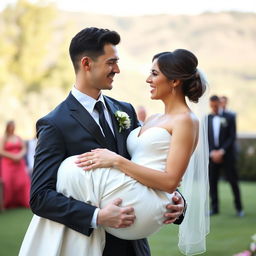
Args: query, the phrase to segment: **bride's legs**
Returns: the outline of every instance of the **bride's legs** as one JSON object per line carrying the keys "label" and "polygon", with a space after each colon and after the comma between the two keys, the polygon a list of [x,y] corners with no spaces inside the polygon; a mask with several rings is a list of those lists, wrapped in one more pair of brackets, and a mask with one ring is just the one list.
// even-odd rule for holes
{"label": "bride's legs", "polygon": [[[68,256],[72,255],[81,256],[87,255],[94,256],[102,255],[105,244],[105,230],[100,227],[94,230],[90,236],[87,236],[66,227],[59,223],[34,215],[27,231],[18,256]],[[62,193],[67,196],[72,196],[77,199],[85,202],[91,200],[92,204],[97,204],[97,198],[94,197],[92,180],[90,180],[90,176],[81,169],[76,167],[74,163],[75,158],[72,157],[65,160],[59,169],[57,184],[57,191]]]}
{"label": "bride's legs", "polygon": [[117,198],[122,198],[124,206],[131,205],[135,210],[136,219],[134,224],[127,228],[117,229],[105,227],[106,231],[119,238],[132,240],[146,237],[159,230],[162,225],[164,219],[165,205],[170,202],[171,195],[168,194],[161,191],[156,191],[143,185],[116,169],[105,168],[101,168],[90,171],[85,171],[74,164],[75,156],[66,159],[60,167],[58,172],[57,191],[81,201],[87,202],[100,208],[102,208]]}

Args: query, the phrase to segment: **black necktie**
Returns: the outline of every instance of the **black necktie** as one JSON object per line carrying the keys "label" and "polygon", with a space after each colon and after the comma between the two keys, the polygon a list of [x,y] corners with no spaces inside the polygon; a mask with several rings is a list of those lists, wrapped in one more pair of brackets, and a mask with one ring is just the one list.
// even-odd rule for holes
{"label": "black necktie", "polygon": [[108,149],[113,150],[111,151],[117,152],[117,150],[116,141],[114,136],[111,130],[107,121],[106,120],[104,113],[104,107],[102,102],[100,101],[96,102],[96,103],[94,108],[98,111],[99,115],[99,122],[104,134],[105,139],[107,143]]}

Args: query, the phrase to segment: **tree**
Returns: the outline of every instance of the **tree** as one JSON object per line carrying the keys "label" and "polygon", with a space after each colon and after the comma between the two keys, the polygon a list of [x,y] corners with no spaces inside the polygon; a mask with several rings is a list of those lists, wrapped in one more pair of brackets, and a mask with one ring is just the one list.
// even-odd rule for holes
{"label": "tree", "polygon": [[35,3],[31,3],[26,0],[18,0],[16,4],[7,6],[6,9],[2,11],[1,28],[0,57],[1,59],[0,66],[3,70],[5,75],[0,83],[4,83],[11,80],[19,80],[19,85],[23,88],[19,91],[26,92],[33,90],[39,90],[43,79],[48,72],[49,74],[49,66],[48,64],[51,53],[48,51],[51,40],[52,40],[54,27],[53,22],[56,15],[56,10],[54,5],[42,4],[42,0]]}
{"label": "tree", "polygon": [[3,130],[4,122],[10,119],[15,119],[19,133],[24,136],[34,136],[34,124],[37,119],[51,110],[64,96],[64,90],[72,84],[73,74],[71,63],[69,62],[67,53],[68,43],[70,36],[66,34],[69,27],[66,23],[60,22],[57,10],[55,6],[44,1],[39,1],[31,3],[27,0],[18,0],[17,2],[6,7],[0,14],[0,85],[0,101],[1,105],[0,110],[0,130]]}

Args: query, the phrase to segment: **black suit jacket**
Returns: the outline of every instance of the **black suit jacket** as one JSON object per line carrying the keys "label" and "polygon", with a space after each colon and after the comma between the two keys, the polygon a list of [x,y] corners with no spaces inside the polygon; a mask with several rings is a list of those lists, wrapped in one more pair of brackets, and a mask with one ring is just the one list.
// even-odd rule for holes
{"label": "black suit jacket", "polygon": [[221,120],[221,123],[219,137],[219,145],[217,148],[214,143],[213,128],[212,120],[214,116],[215,115],[208,115],[208,130],[209,150],[211,151],[215,149],[224,149],[225,151],[225,156],[229,156],[234,155],[234,146],[236,139],[236,122],[235,118],[233,114],[226,112],[222,112],[224,113],[220,116]]}
{"label": "black suit jacket", "polygon": [[[56,192],[56,187],[57,171],[62,161],[69,156],[80,154],[96,148],[108,148],[103,136],[99,127],[92,117],[76,99],[70,94],[67,99],[46,116],[41,119],[37,122],[37,126],[38,142],[35,155],[35,164],[32,178],[31,197],[31,205],[32,211],[36,214],[61,223],[85,235],[89,235],[91,231],[90,226],[91,220],[95,207],[64,196]],[[117,141],[118,153],[129,159],[129,155],[126,149],[126,139],[130,131],[138,126],[136,115],[132,106],[127,103],[117,101],[108,97],[105,97],[106,104],[112,117],[113,127],[115,131]],[[125,111],[131,118],[131,128],[118,133],[118,125],[114,117],[114,113],[118,110]]]}

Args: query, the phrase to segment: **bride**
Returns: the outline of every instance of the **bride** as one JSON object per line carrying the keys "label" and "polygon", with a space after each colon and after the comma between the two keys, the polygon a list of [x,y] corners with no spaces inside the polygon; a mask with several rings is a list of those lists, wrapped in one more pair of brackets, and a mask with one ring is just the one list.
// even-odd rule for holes
{"label": "bride", "polygon": [[[206,132],[200,124],[200,121],[192,111],[186,101],[185,96],[192,102],[197,103],[206,90],[206,83],[201,73],[197,68],[198,61],[195,55],[189,51],[183,49],[179,49],[172,52],[164,52],[154,56],[151,73],[147,80],[151,88],[151,99],[160,100],[164,103],[165,109],[164,113],[151,116],[142,127],[138,127],[129,134],[127,141],[127,146],[131,159],[130,161],[115,153],[106,149],[96,149],[78,156],[71,156],[63,161],[58,171],[57,191],[65,195],[83,201],[102,208],[118,196],[122,198],[124,205],[130,205],[135,209],[136,217],[134,224],[129,227],[120,229],[99,226],[90,237],[85,236],[58,223],[38,217],[34,217],[27,232],[19,255],[33,255],[33,241],[28,242],[36,232],[41,232],[40,248],[44,250],[45,255],[71,255],[102,255],[105,238],[105,231],[117,237],[128,240],[133,240],[147,237],[160,229],[163,224],[163,218],[165,207],[172,199],[173,193],[182,181],[183,193],[188,203],[185,219],[181,225],[179,246],[182,252],[187,255],[202,253],[205,249],[205,237],[208,231],[207,171],[207,143],[205,139]],[[53,252],[51,244],[60,244],[57,251]],[[124,117],[124,121],[129,125],[128,115]]]}

